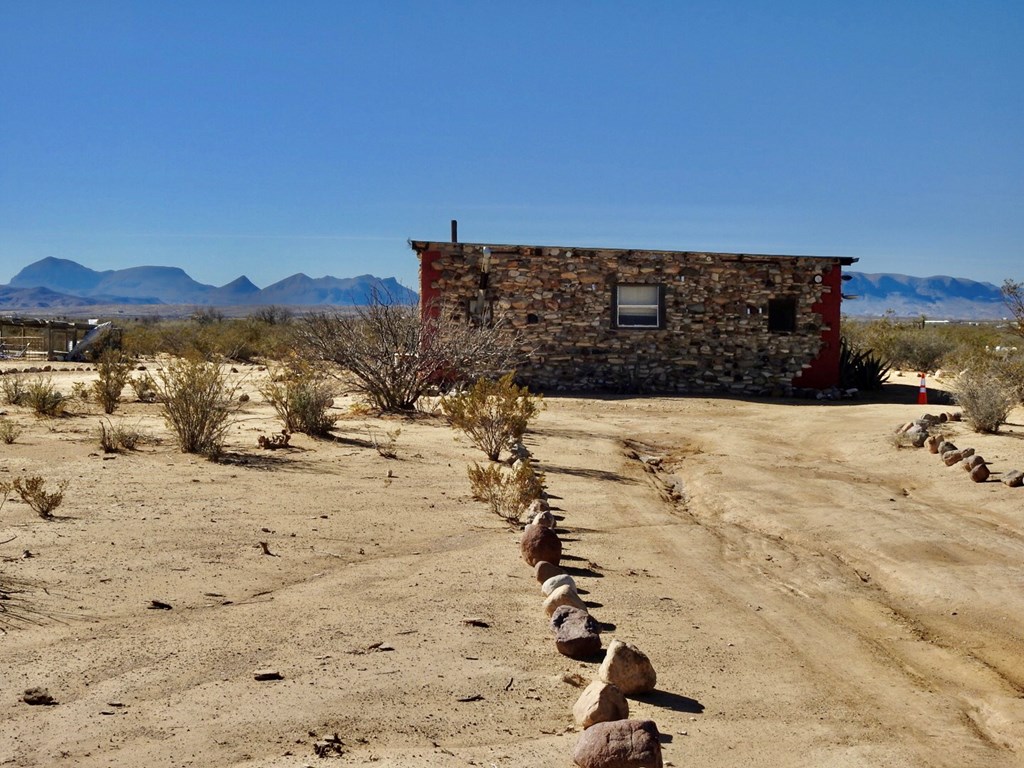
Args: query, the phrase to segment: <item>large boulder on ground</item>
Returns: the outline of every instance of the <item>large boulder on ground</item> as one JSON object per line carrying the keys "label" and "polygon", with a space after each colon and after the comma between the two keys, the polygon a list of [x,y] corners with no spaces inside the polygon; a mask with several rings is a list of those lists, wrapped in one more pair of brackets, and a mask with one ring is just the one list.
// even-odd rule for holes
{"label": "large boulder on ground", "polygon": [[1024,483],[1024,473],[1019,470],[1012,470],[1004,473],[1002,482],[1010,487],[1021,487]]}
{"label": "large boulder on ground", "polygon": [[535,577],[538,582],[542,584],[550,578],[554,576],[566,573],[562,568],[549,562],[541,560],[535,564]]}
{"label": "large boulder on ground", "polygon": [[550,617],[558,607],[565,605],[573,606],[582,610],[586,611],[586,605],[574,589],[564,585],[557,588],[544,600],[543,605],[545,612]]}
{"label": "large boulder on ground", "polygon": [[634,645],[613,639],[607,650],[605,658],[599,669],[598,675],[599,679],[615,685],[626,695],[649,692],[655,689],[657,678],[654,668],[649,658]]}
{"label": "large boulder on ground", "polygon": [[619,720],[626,720],[629,716],[629,705],[625,697],[617,687],[599,680],[594,680],[584,690],[573,706],[572,711],[576,724],[585,729],[597,723]]}
{"label": "large boulder on ground", "polygon": [[561,557],[562,547],[560,539],[551,529],[530,524],[525,527],[520,543],[522,556],[529,566],[535,566],[538,561],[546,561],[555,565],[559,564]]}
{"label": "large boulder on ground", "polygon": [[985,463],[984,458],[976,454],[972,454],[965,457],[961,463],[961,465],[966,471],[970,471],[977,466]]}
{"label": "large boulder on ground", "polygon": [[557,588],[563,586],[568,586],[574,591],[578,591],[574,579],[569,575],[565,573],[553,576],[541,584],[541,591],[546,596],[550,595]]}
{"label": "large boulder on ground", "polygon": [[937,452],[940,456],[948,452],[957,450],[956,446],[951,442],[946,440],[942,440],[938,446]]}
{"label": "large boulder on ground", "polygon": [[986,464],[981,463],[971,469],[969,475],[972,481],[979,483],[986,482],[989,478],[991,473]]}
{"label": "large boulder on ground", "polygon": [[951,450],[942,454],[942,459],[946,466],[952,466],[960,462],[963,458],[963,453],[958,450]]}
{"label": "large boulder on ground", "polygon": [[574,762],[581,768],[664,768],[657,725],[652,720],[617,720],[598,723],[583,731],[575,747],[573,755]]}
{"label": "large boulder on ground", "polygon": [[586,610],[570,605],[561,605],[551,614],[551,625],[555,633],[555,645],[560,654],[576,659],[588,659],[599,653],[601,648],[600,629],[598,623]]}

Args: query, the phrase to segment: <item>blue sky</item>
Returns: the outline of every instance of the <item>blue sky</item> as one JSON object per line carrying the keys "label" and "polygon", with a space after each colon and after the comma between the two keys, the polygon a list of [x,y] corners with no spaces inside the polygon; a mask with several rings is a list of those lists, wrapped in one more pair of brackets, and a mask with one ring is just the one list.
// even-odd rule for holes
{"label": "blue sky", "polygon": [[260,287],[297,272],[343,277],[371,273],[415,285],[417,265],[406,239],[447,239],[453,217],[466,241],[854,256],[861,271],[951,275],[993,282],[1024,274],[1024,2],[1001,2],[752,2],[340,2],[117,2],[0,0],[0,284],[33,260],[56,255],[102,270],[149,264],[181,266],[199,281],[221,285],[244,273]]}

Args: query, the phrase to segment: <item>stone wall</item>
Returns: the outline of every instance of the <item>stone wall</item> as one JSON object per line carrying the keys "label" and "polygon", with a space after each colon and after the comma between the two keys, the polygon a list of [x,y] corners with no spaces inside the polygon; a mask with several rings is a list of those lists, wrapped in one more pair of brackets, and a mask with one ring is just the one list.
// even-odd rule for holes
{"label": "stone wall", "polygon": [[[825,325],[820,309],[841,299],[828,284],[839,285],[838,279],[825,278],[843,262],[838,258],[763,256],[712,253],[575,249],[473,244],[412,243],[421,256],[424,300],[435,297],[450,313],[465,319],[480,308],[479,298],[521,333],[530,356],[519,372],[521,379],[539,390],[603,390],[637,392],[768,394],[781,392],[814,361],[825,342],[822,337],[839,333]],[[615,328],[613,297],[615,284],[656,284],[664,286],[664,316],[662,329]],[[794,332],[769,332],[768,302],[773,299],[793,299],[797,307]]]}

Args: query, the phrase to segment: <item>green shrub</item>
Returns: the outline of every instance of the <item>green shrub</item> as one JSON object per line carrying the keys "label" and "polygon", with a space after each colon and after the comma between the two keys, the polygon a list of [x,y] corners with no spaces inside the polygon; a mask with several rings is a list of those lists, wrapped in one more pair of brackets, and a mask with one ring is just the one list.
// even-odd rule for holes
{"label": "green shrub", "polygon": [[516,463],[511,469],[499,464],[490,464],[482,467],[475,462],[467,468],[473,498],[487,503],[491,511],[512,525],[518,525],[522,514],[533,501],[541,497],[544,491],[544,475],[535,472],[529,460],[523,460]]}
{"label": "green shrub", "polygon": [[36,376],[26,384],[24,398],[24,404],[32,408],[38,416],[53,417],[61,416],[64,412],[66,405],[66,397],[56,389],[51,377]]}
{"label": "green shrub", "polygon": [[298,358],[294,358],[286,364],[271,372],[269,379],[259,387],[259,391],[272,406],[288,431],[304,433],[313,436],[324,436],[330,433],[338,417],[327,413],[333,404],[334,395],[327,376],[321,369]]}
{"label": "green shrub", "polygon": [[952,393],[954,401],[963,409],[964,416],[975,432],[996,433],[1005,421],[1010,412],[1019,400],[1015,391],[991,368],[973,368],[964,371],[956,377],[952,384]]}
{"label": "green shrub", "polygon": [[502,450],[521,439],[529,423],[540,411],[542,399],[540,395],[532,395],[526,387],[517,387],[513,380],[513,374],[509,373],[497,381],[481,378],[467,391],[443,398],[440,405],[453,427],[466,433],[474,445],[483,450],[490,460],[497,461]]}
{"label": "green shrub", "polygon": [[181,451],[216,458],[222,453],[226,433],[231,424],[231,418],[237,407],[234,403],[236,388],[229,384],[219,365],[196,358],[173,359],[159,375],[158,394],[166,423],[173,432]]}
{"label": "green shrub", "polygon": [[852,347],[844,335],[841,339],[839,365],[841,386],[845,388],[855,387],[860,390],[871,391],[879,390],[888,379],[890,371],[889,365],[885,363],[871,350],[859,350]]}
{"label": "green shrub", "polygon": [[98,379],[93,385],[94,392],[105,413],[112,414],[118,406],[121,393],[129,377],[132,367],[132,361],[119,350],[107,349],[100,356],[97,362]]}

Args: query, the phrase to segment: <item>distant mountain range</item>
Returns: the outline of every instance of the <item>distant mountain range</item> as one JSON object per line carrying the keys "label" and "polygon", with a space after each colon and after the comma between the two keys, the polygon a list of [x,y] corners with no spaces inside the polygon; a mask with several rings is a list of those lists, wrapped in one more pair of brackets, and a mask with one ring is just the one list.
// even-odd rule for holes
{"label": "distant mountain range", "polygon": [[[416,302],[417,293],[399,284],[393,277],[383,278],[367,275],[351,278],[322,277],[313,279],[301,272],[261,289],[244,275],[220,287],[198,283],[179,267],[145,266],[116,270],[96,271],[68,259],[50,258],[30,264],[15,275],[8,286],[0,286],[0,308],[15,309],[45,308],[70,309],[102,305],[142,305],[165,304],[211,306],[277,305],[296,306],[363,306],[370,302],[375,292],[399,302]],[[924,315],[934,319],[998,319],[1008,315],[998,287],[993,284],[943,276],[921,278],[895,274],[847,273],[850,279],[842,284],[845,295],[857,297],[843,301],[843,313],[850,316],[880,316],[891,309],[899,317]]]}
{"label": "distant mountain range", "polygon": [[900,317],[924,316],[930,319],[957,319],[968,320],[1001,319],[1009,314],[1003,302],[1000,288],[990,283],[943,276],[921,278],[896,274],[847,272],[851,279],[843,283],[844,295],[858,297],[843,301],[843,313],[852,316],[881,316],[890,310]]}
{"label": "distant mountain range", "polygon": [[267,305],[312,306],[362,306],[368,304],[376,294],[400,303],[417,302],[418,294],[399,284],[393,277],[381,278],[369,274],[351,278],[320,277],[315,279],[299,272],[261,290],[244,275],[220,287],[197,282],[179,267],[143,266],[117,270],[96,271],[70,260],[49,257],[30,264],[15,275],[7,286],[0,286],[0,307],[16,309],[41,308],[75,308],[102,305],[143,305],[162,304],[216,306]]}

